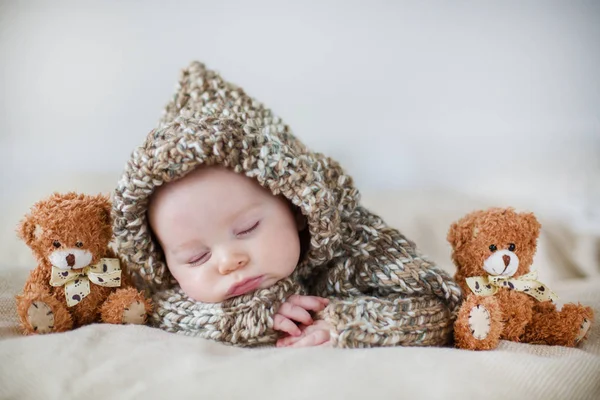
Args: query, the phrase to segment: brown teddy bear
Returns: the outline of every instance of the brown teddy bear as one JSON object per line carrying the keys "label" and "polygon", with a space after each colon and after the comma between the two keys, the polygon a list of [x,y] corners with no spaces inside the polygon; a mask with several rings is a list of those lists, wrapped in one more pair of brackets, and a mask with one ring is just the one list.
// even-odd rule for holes
{"label": "brown teddy bear", "polygon": [[112,232],[110,213],[111,207],[109,199],[103,195],[91,196],[71,192],[66,194],[55,194],[35,204],[19,226],[18,234],[32,250],[38,261],[38,266],[30,272],[22,294],[17,296],[17,307],[24,333],[29,334],[59,332],[67,331],[80,326],[100,321],[115,324],[144,324],[151,309],[151,303],[131,285],[127,276],[121,268],[125,267],[109,248]]}
{"label": "brown teddy bear", "polygon": [[454,326],[456,347],[475,350],[494,349],[501,339],[534,344],[557,345],[574,347],[585,337],[593,318],[593,309],[577,304],[565,304],[559,312],[555,306],[556,296],[547,286],[538,281],[536,273],[530,271],[536,249],[541,226],[532,213],[518,213],[511,209],[492,208],[484,211],[474,211],[451,225],[447,238],[453,248],[452,257],[457,269],[455,280],[460,284],[464,294],[468,294],[460,309]]}

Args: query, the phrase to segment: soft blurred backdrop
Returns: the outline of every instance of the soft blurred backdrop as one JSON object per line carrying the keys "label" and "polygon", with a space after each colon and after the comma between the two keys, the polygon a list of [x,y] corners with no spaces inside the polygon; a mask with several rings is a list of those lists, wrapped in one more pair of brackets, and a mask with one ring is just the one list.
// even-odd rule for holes
{"label": "soft blurred backdrop", "polygon": [[[284,1],[101,1],[1,1],[0,6],[0,164],[1,170],[0,265],[31,264],[27,249],[14,238],[14,226],[33,202],[55,190],[110,191],[116,184],[128,156],[154,126],[174,89],[181,68],[197,58],[276,111],[306,144],[339,160],[355,179],[367,202],[402,229],[427,242],[424,249],[449,264],[444,236],[448,222],[477,206],[516,205],[562,225],[568,250],[578,246],[579,263],[588,269],[600,256],[600,1],[461,2],[321,1],[292,2]],[[418,222],[447,209],[433,230]],[[560,233],[551,243],[566,243]]]}

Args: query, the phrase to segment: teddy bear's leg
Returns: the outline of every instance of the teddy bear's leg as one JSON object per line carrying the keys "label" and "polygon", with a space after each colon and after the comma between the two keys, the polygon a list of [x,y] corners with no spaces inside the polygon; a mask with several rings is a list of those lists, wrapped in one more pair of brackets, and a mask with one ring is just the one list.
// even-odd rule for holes
{"label": "teddy bear's leg", "polygon": [[147,315],[151,310],[150,303],[142,294],[132,287],[119,289],[111,294],[101,307],[101,318],[103,322],[115,324],[145,324]]}
{"label": "teddy bear's leg", "polygon": [[454,328],[455,343],[457,347],[465,349],[478,350],[485,350],[497,347],[503,329],[502,316],[502,312],[498,303],[494,297],[483,297],[471,294],[461,306]]}
{"label": "teddy bear's leg", "polygon": [[66,307],[61,302],[51,295],[45,292],[39,291],[30,291],[17,297],[17,310],[20,317],[21,325],[24,333],[28,335],[33,334],[42,334],[56,332],[64,332],[72,329],[73,325],[72,317]]}
{"label": "teddy bear's leg", "polygon": [[549,302],[542,302],[536,304],[533,310],[534,314],[531,324],[527,328],[522,340],[530,343],[552,345],[559,345],[569,347],[575,347],[587,334],[593,320],[593,312],[590,307],[586,307],[580,304],[565,304],[559,312],[553,303]]}

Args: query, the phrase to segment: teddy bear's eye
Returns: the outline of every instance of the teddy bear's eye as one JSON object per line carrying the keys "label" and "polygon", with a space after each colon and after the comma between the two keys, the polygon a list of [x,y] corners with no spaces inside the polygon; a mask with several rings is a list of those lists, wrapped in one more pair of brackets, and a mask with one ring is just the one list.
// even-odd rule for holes
{"label": "teddy bear's eye", "polygon": [[497,246],[494,244],[493,244],[489,246],[490,251],[495,252],[497,250]]}
{"label": "teddy bear's eye", "polygon": [[516,247],[514,243],[510,243],[508,249],[510,251],[515,251]]}
{"label": "teddy bear's eye", "polygon": [[83,243],[79,241],[76,242],[76,247],[80,248],[83,247]]}
{"label": "teddy bear's eye", "polygon": [[61,245],[61,243],[60,242],[55,240],[54,242],[53,240],[53,245],[55,248],[59,248]]}

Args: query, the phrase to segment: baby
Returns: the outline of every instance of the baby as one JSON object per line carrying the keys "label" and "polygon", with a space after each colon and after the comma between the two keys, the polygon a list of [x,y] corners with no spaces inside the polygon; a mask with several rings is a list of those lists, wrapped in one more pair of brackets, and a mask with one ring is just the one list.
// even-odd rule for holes
{"label": "baby", "polygon": [[449,275],[419,254],[415,244],[359,204],[359,195],[351,179],[334,160],[306,148],[271,111],[196,61],[183,71],[176,93],[160,123],[133,154],[114,194],[114,230],[121,255],[126,259],[139,287],[145,288],[155,301],[154,325],[166,330],[242,346],[272,345],[297,347],[329,344],[338,347],[362,347],[408,345],[445,345],[450,338],[453,316],[460,301],[461,291]]}
{"label": "baby", "polygon": [[[200,167],[179,180],[157,188],[151,198],[148,213],[150,225],[161,246],[170,272],[187,295],[194,300],[207,303],[218,303],[260,289],[268,288],[291,275],[299,262],[301,246],[299,232],[305,228],[304,219],[283,196],[275,196],[251,179],[222,168],[212,167]],[[327,298],[293,295],[281,305],[275,315],[273,328],[290,335],[277,341],[278,346],[294,345],[294,347],[323,344],[329,341],[330,326],[322,320],[314,322],[309,311],[321,312],[328,303]]]}

